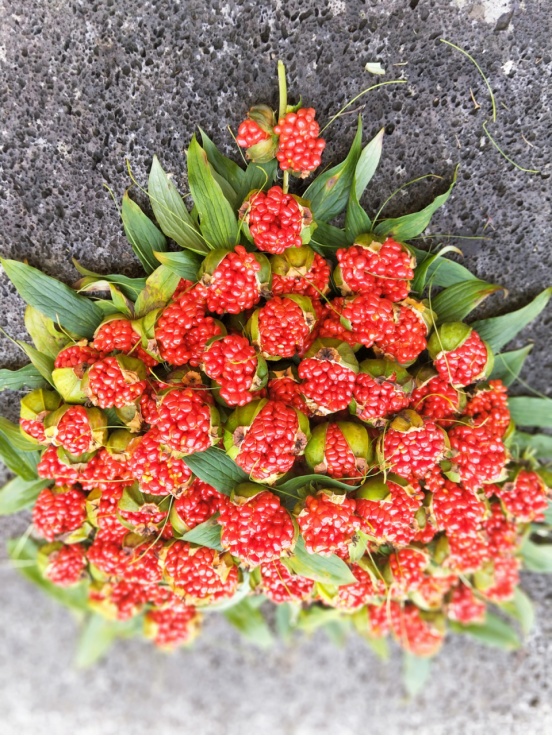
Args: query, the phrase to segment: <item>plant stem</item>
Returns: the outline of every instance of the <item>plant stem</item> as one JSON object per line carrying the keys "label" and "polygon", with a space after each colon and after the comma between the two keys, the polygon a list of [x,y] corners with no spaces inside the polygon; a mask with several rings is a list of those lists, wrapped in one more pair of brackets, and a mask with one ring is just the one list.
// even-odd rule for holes
{"label": "plant stem", "polygon": [[279,94],[279,109],[278,120],[285,116],[287,107],[287,87],[285,66],[282,60],[278,60],[278,72]]}
{"label": "plant stem", "polygon": [[289,172],[290,171],[286,170],[283,173],[283,191],[286,195],[288,193],[289,185]]}

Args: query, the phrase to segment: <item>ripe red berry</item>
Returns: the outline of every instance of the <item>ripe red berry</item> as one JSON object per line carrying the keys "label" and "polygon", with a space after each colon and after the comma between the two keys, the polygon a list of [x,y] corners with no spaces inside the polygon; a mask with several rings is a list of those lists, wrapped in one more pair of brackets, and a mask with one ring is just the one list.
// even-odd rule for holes
{"label": "ripe red berry", "polygon": [[304,352],[307,342],[316,322],[316,317],[311,300],[307,297],[298,295],[289,295],[281,297],[278,296],[268,300],[265,305],[253,314],[247,326],[247,330],[251,335],[252,341],[258,348],[263,356],[271,360],[282,358],[291,358]]}
{"label": "ripe red berry", "polygon": [[346,409],[351,400],[355,381],[355,376],[358,371],[358,364],[351,349],[346,343],[326,339],[316,341],[299,364],[298,369],[299,376],[302,380],[302,392],[311,411],[320,415],[324,415]]}
{"label": "ripe red berry", "polygon": [[66,368],[72,368],[78,377],[82,378],[89,367],[106,356],[89,346],[80,344],[76,344],[60,350],[56,358],[54,364],[55,369]]}
{"label": "ripe red berry", "polygon": [[348,546],[353,540],[355,533],[360,529],[360,519],[355,515],[356,504],[354,499],[350,499],[343,495],[328,494],[320,491],[316,496],[308,496],[305,500],[305,506],[299,514],[297,520],[307,551],[312,554],[318,554],[328,556],[335,553],[348,559],[349,553]]}
{"label": "ripe red berry", "polygon": [[281,560],[274,560],[260,565],[261,577],[260,591],[275,604],[279,604],[288,602],[295,603],[307,602],[312,599],[313,594],[314,584],[313,580],[296,574],[292,574]]}
{"label": "ripe red berry", "polygon": [[179,496],[192,480],[192,474],[184,460],[179,458],[173,453],[164,449],[160,433],[157,429],[153,429],[133,442],[131,457],[129,461],[129,470],[140,484],[142,492],[154,495],[170,495]]}
{"label": "ripe red berry", "polygon": [[263,130],[254,120],[248,118],[239,125],[236,138],[236,141],[239,146],[245,148],[249,148],[268,138],[269,134]]}
{"label": "ripe red berry", "polygon": [[147,638],[153,639],[154,643],[161,649],[169,651],[178,646],[190,644],[199,632],[199,628],[201,619],[195,608],[190,606],[180,606],[175,610],[171,608],[158,608],[150,610],[145,614],[144,631]]}
{"label": "ripe red berry", "polygon": [[445,436],[443,431],[430,421],[425,421],[418,415],[410,410],[404,410],[389,426],[380,437],[378,448],[381,466],[404,478],[421,478],[428,474],[445,456],[446,452]]}
{"label": "ripe red berry", "polygon": [[259,250],[275,254],[281,254],[289,247],[302,247],[301,233],[304,223],[304,218],[312,219],[309,210],[304,210],[292,195],[284,193],[281,187],[274,186],[266,192],[260,191],[253,195],[249,201],[246,218],[251,236],[255,245]]}
{"label": "ripe red berry", "polygon": [[486,606],[485,602],[476,597],[472,589],[463,583],[460,583],[453,591],[447,609],[448,618],[463,624],[482,623],[485,617],[486,611]]}
{"label": "ripe red berry", "polygon": [[191,529],[209,520],[215,513],[219,512],[226,502],[226,497],[211,486],[198,478],[195,478],[189,488],[179,497],[175,501],[173,507],[174,514],[170,515],[172,520],[176,513],[177,518],[172,523],[180,525],[187,529]]}
{"label": "ripe red berry", "polygon": [[266,257],[259,253],[248,253],[243,246],[237,245],[233,251],[212,251],[205,261],[200,272],[202,284],[207,287],[207,310],[219,314],[237,314],[253,307],[260,301],[261,294],[267,292],[270,284],[270,266]]}
{"label": "ripe red berry", "polygon": [[356,505],[357,513],[362,523],[362,530],[378,545],[390,544],[396,548],[404,547],[411,543],[414,539],[416,531],[416,514],[421,507],[425,496],[416,482],[404,487],[390,481],[383,482],[381,477],[373,477],[357,491]]}
{"label": "ripe red berry", "polygon": [[438,651],[442,644],[444,637],[444,632],[438,618],[434,615],[424,613],[413,604],[408,602],[403,604],[391,601],[390,610],[392,631],[399,644],[407,651],[419,657],[431,657]]}
{"label": "ripe red berry", "polygon": [[282,170],[290,170],[302,178],[306,177],[321,164],[321,155],[326,145],[325,140],[319,137],[319,126],[315,119],[315,110],[311,108],[302,108],[295,112],[290,112],[280,119],[274,129],[274,133],[279,136],[278,147],[276,157]]}
{"label": "ripe red berry", "polygon": [[429,353],[440,376],[455,387],[465,387],[485,377],[490,371],[492,367],[492,353],[476,332],[467,325],[459,323],[444,323],[433,333],[428,344]]}
{"label": "ripe red berry", "polygon": [[82,580],[86,564],[85,549],[79,544],[66,545],[62,544],[55,544],[44,547],[39,550],[39,561],[42,556],[44,568],[43,574],[49,581],[56,585],[63,587],[68,587],[76,584]]}
{"label": "ripe red berry", "polygon": [[164,573],[165,577],[175,592],[189,605],[206,605],[229,598],[235,593],[238,585],[238,569],[228,556],[221,556],[216,550],[205,547],[194,547],[183,541],[176,541],[165,550],[164,563]]}
{"label": "ripe red berry", "polygon": [[301,294],[317,300],[329,292],[330,268],[326,260],[306,245],[299,248],[288,249],[281,255],[272,256],[270,260],[272,271],[272,291],[274,295],[295,294]]}
{"label": "ripe red berry", "polygon": [[189,388],[171,390],[160,399],[158,406],[158,419],[156,425],[161,442],[169,449],[186,455],[205,450],[218,441],[219,437],[219,417],[218,412],[207,400],[205,392]]}
{"label": "ripe red berry", "polygon": [[115,407],[119,408],[129,405],[143,393],[147,385],[145,379],[145,366],[140,360],[124,356],[108,357],[93,364],[88,371],[85,379],[86,392],[91,402],[96,406],[103,408]]}
{"label": "ripe red berry", "polygon": [[521,469],[509,482],[504,484],[496,494],[500,499],[508,516],[519,522],[532,522],[544,520],[544,513],[548,505],[548,499],[550,492],[543,480],[536,472]]}
{"label": "ripe red berry", "polygon": [[266,382],[268,370],[262,357],[258,357],[256,351],[245,337],[238,335],[229,335],[212,342],[203,355],[203,371],[216,382],[221,397],[228,406],[243,406],[255,398],[255,392],[259,391]]}
{"label": "ripe red berry", "polygon": [[48,541],[53,541],[79,529],[86,519],[85,505],[86,497],[78,488],[62,487],[54,489],[45,489],[40,492],[33,509],[33,524],[38,533]]}

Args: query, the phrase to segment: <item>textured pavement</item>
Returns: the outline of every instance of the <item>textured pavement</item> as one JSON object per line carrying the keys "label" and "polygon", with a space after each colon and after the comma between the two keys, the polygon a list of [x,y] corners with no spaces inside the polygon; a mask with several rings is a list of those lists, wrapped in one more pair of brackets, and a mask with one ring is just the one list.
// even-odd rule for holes
{"label": "textured pavement", "polygon": [[[456,163],[460,164],[458,184],[448,203],[433,220],[430,234],[485,235],[488,240],[442,239],[463,249],[466,265],[484,279],[503,284],[509,290],[508,307],[500,295],[490,298],[480,313],[496,313],[522,304],[552,282],[550,175],[550,97],[552,12],[547,0],[411,0],[228,2],[186,0],[77,2],[72,0],[0,0],[0,254],[27,261],[70,283],[75,277],[71,256],[96,271],[135,273],[137,266],[104,183],[120,198],[128,183],[125,158],[143,184],[154,152],[186,192],[183,150],[197,124],[228,152],[235,152],[226,124],[235,128],[252,102],[276,100],[275,60],[282,57],[287,64],[291,100],[301,93],[323,122],[362,89],[381,80],[364,72],[366,62],[380,61],[388,73],[383,79],[406,78],[408,84],[380,89],[361,99],[365,142],[384,125],[387,131],[381,168],[366,192],[364,203],[373,213],[401,183],[433,172],[444,179],[426,178],[398,195],[385,208],[389,217],[418,209],[446,189]],[[527,575],[524,587],[537,601],[537,627],[521,651],[506,655],[463,640],[447,642],[426,691],[412,703],[405,702],[400,683],[400,656],[382,665],[358,639],[337,650],[322,634],[291,649],[260,653],[244,645],[225,622],[213,617],[194,651],[166,656],[137,641],[119,643],[100,665],[83,673],[71,664],[78,629],[70,614],[43,597],[3,562],[0,568],[0,733],[241,733],[485,733],[551,733],[552,593],[547,578]],[[552,362],[549,346],[551,310],[526,329],[518,345],[536,342],[523,379],[541,391],[549,390]],[[485,138],[480,124],[491,114],[485,86],[466,58],[439,42],[442,36],[472,52],[487,74],[497,97],[498,121],[489,129],[509,155],[523,166],[542,171],[537,175],[524,174],[507,163]],[[25,338],[22,304],[4,275],[0,276],[1,325],[14,338]],[[324,162],[342,157],[353,135],[354,114],[332,125]],[[15,346],[1,335],[2,366],[15,367],[25,362]],[[0,534],[4,539],[27,528],[28,515],[0,520]],[[0,394],[0,412],[14,418],[18,408],[13,395]]]}

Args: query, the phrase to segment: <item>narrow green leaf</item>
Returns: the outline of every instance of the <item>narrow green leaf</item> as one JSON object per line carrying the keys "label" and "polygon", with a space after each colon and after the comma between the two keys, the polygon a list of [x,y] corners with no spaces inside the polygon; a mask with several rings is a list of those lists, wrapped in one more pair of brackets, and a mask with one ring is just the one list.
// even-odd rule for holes
{"label": "narrow green leaf", "polygon": [[472,325],[482,338],[487,341],[494,352],[498,352],[518,334],[521,330],[541,313],[547,305],[552,295],[552,286],[543,291],[529,304],[519,310],[500,316],[477,321]]}
{"label": "narrow green leaf", "polygon": [[220,492],[229,496],[235,486],[239,483],[249,480],[249,476],[230,458],[226,454],[223,450],[213,447],[207,450],[186,456],[185,461],[188,466],[200,479],[216,488]]}
{"label": "narrow green leaf", "polygon": [[490,377],[492,379],[500,379],[505,385],[509,386],[515,382],[521,372],[524,362],[534,346],[531,344],[520,349],[495,355],[495,360],[493,370]]}
{"label": "narrow green leaf", "polygon": [[486,298],[493,293],[503,288],[501,286],[478,280],[472,280],[467,282],[456,284],[445,289],[432,299],[431,307],[438,315],[438,323],[461,321]]}
{"label": "narrow green leaf", "polygon": [[[427,280],[432,284],[436,286],[448,287],[458,283],[476,279],[476,276],[470,272],[467,268],[456,262],[448,259],[434,259],[427,268]],[[410,245],[409,247],[416,257],[419,267],[424,263],[425,259],[432,258],[433,254]]]}
{"label": "narrow green leaf", "polygon": [[325,257],[335,257],[335,252],[338,248],[347,247],[351,244],[351,240],[343,230],[323,222],[319,221],[315,230],[311,238],[310,245],[315,250]]}
{"label": "narrow green leaf", "polygon": [[43,314],[72,332],[83,337],[92,337],[97,327],[103,318],[102,312],[88,299],[78,294],[65,284],[44,274],[39,270],[18,261],[6,259],[0,259],[8,277],[12,282],[23,300],[34,307]]}
{"label": "narrow green leaf", "polygon": [[48,485],[43,479],[26,481],[19,477],[15,477],[3,486],[0,490],[0,516],[4,516],[14,514],[33,505],[41,490]]}
{"label": "narrow green leaf", "polygon": [[295,573],[316,581],[329,584],[344,585],[356,582],[355,577],[345,562],[336,555],[332,555],[327,557],[315,554],[307,553],[303,538],[299,536],[294,551],[294,555],[287,560],[289,565]]}
{"label": "narrow green leaf", "polygon": [[543,573],[552,573],[552,544],[537,544],[530,539],[526,539],[521,548],[521,554],[523,561],[524,568],[532,572]]}
{"label": "narrow green leaf", "polygon": [[40,572],[36,564],[38,545],[33,541],[28,539],[24,542],[18,538],[7,542],[8,553],[16,569],[25,577],[39,587],[51,597],[63,605],[80,612],[87,610],[88,606],[88,585],[84,583],[65,588],[54,585],[45,579]]}
{"label": "narrow green leaf", "polygon": [[109,650],[117,637],[115,629],[114,622],[106,619],[99,615],[94,614],[87,618],[82,628],[77,647],[75,657],[75,665],[79,668],[86,668],[91,666],[103,658]]}
{"label": "narrow green leaf", "polygon": [[302,609],[299,615],[297,627],[302,630],[311,633],[320,628],[325,627],[329,624],[340,620],[344,616],[343,612],[338,609],[332,608],[325,608],[316,605],[306,609]]}
{"label": "narrow green leaf", "polygon": [[4,463],[11,471],[26,481],[37,480],[37,471],[36,469],[39,457],[39,453],[22,452],[16,449],[2,433],[0,433],[0,461]]}
{"label": "narrow green leaf", "polygon": [[214,170],[228,182],[236,192],[240,192],[245,180],[245,172],[239,165],[221,153],[213,142],[201,127],[199,128],[202,138],[202,146],[207,155],[208,160]]}
{"label": "narrow green leaf", "polygon": [[276,486],[277,490],[287,493],[292,493],[301,488],[309,483],[319,483],[329,488],[337,488],[348,491],[354,490],[360,486],[358,485],[351,485],[325,475],[317,474],[306,474],[298,476]]}
{"label": "narrow green leaf", "polygon": [[421,692],[428,681],[431,672],[432,658],[428,657],[418,657],[408,652],[404,652],[403,657],[403,665],[402,676],[404,688],[410,697],[415,697]]}
{"label": "narrow green leaf", "polygon": [[199,267],[201,263],[201,258],[190,251],[185,251],[157,253],[154,254],[157,260],[180,277],[194,282],[197,280]]}
{"label": "narrow green leaf", "polygon": [[277,605],[275,608],[275,620],[277,632],[280,638],[286,642],[290,641],[291,635],[297,626],[297,622],[301,609],[300,605],[288,602]]}
{"label": "narrow green leaf", "polygon": [[135,254],[138,258],[148,275],[157,268],[157,262],[153,251],[165,251],[167,247],[167,242],[164,235],[143,211],[138,204],[131,199],[127,191],[123,196],[121,214],[126,236]]}
{"label": "narrow green leaf", "polygon": [[25,310],[25,326],[34,343],[35,347],[42,353],[54,359],[61,349],[67,345],[70,339],[66,334],[58,330],[53,321],[40,312],[32,306],[28,305]]}
{"label": "narrow green leaf", "polygon": [[[119,287],[126,297],[134,301],[145,286],[146,279],[141,277],[137,278],[128,277],[120,274],[116,274],[102,275],[83,267],[76,259],[72,259],[76,269],[84,277],[74,286],[81,291],[109,291],[109,284],[113,284]],[[97,307],[97,302],[94,302]]]}
{"label": "narrow green leaf", "polygon": [[442,206],[446,203],[456,182],[458,169],[456,169],[449,189],[444,193],[436,197],[433,202],[419,212],[414,213],[396,218],[383,220],[374,228],[377,235],[391,235],[398,240],[405,241],[409,240],[421,234],[428,226],[434,213]]}
{"label": "narrow green leaf", "polygon": [[216,521],[208,520],[192,529],[182,536],[182,540],[221,551],[223,550],[221,543],[221,527]]}
{"label": "narrow green leaf", "polygon": [[492,613],[487,613],[485,620],[482,624],[474,624],[464,625],[454,622],[450,622],[450,628],[457,633],[464,634],[485,644],[505,650],[513,650],[519,648],[521,643],[517,634],[511,625],[507,623]]}
{"label": "narrow green leaf", "polygon": [[153,210],[157,221],[163,233],[182,247],[201,254],[207,254],[210,249],[199,232],[183,200],[172,181],[164,171],[157,157],[154,155],[148,183],[148,192]]}
{"label": "narrow green leaf", "polygon": [[360,200],[368,184],[373,177],[378,167],[381,156],[385,130],[383,127],[370,142],[365,146],[360,155],[355,170],[355,183],[354,190],[357,200]]}
{"label": "narrow green leaf", "polygon": [[500,604],[500,608],[519,622],[521,627],[522,632],[526,635],[530,633],[533,628],[535,619],[535,613],[533,604],[529,597],[517,586],[513,599],[509,601]]}
{"label": "narrow green leaf", "polygon": [[544,397],[532,397],[520,396],[507,399],[512,419],[519,425],[523,426],[552,427],[552,399]]}
{"label": "narrow green leaf", "polygon": [[273,636],[263,615],[248,599],[244,599],[236,605],[224,612],[225,618],[250,642],[262,649],[267,649],[271,647],[273,643]]}
{"label": "narrow green leaf", "polygon": [[242,200],[253,190],[265,190],[271,187],[275,181],[277,170],[277,160],[272,161],[264,164],[254,163],[249,163],[245,172],[242,188],[239,193]]}
{"label": "narrow green leaf", "polygon": [[24,351],[32,363],[35,368],[47,382],[53,385],[52,378],[52,372],[54,368],[54,360],[50,357],[40,352],[30,345],[22,341],[17,340],[17,343]]}
{"label": "narrow green leaf", "polygon": [[357,164],[361,153],[362,125],[361,117],[359,115],[357,131],[346,160],[317,176],[307,189],[303,196],[311,202],[311,209],[317,223],[321,221],[328,222],[341,213],[346,207]]}
{"label": "narrow green leaf", "polygon": [[428,277],[431,272],[432,266],[434,270],[440,259],[448,252],[454,252],[461,253],[455,246],[446,246],[437,253],[433,254],[426,254],[422,261],[418,263],[415,269],[415,276],[412,282],[411,290],[420,294],[424,291]]}
{"label": "narrow green leaf", "polygon": [[194,134],[191,140],[187,155],[189,184],[193,199],[199,215],[201,232],[212,248],[233,248],[237,242],[238,234],[237,220],[231,205],[225,197],[220,185],[215,179],[205,151],[201,148]]}
{"label": "narrow green leaf", "polygon": [[16,449],[22,452],[37,452],[37,450],[42,449],[39,445],[25,438],[21,432],[19,424],[14,424],[6,418],[0,416],[0,435],[4,436],[7,441]]}
{"label": "narrow green leaf", "polygon": [[548,459],[552,458],[552,435],[540,434],[536,434],[532,435],[527,433],[516,430],[512,439],[512,447],[516,447],[521,453],[525,450],[532,450],[537,458],[544,459]]}
{"label": "narrow green leaf", "polygon": [[14,370],[6,369],[0,369],[0,392],[6,390],[19,390],[25,388],[31,390],[44,387],[47,383],[39,371],[31,364]]}
{"label": "narrow green leaf", "polygon": [[179,283],[179,276],[170,269],[161,264],[147,279],[145,289],[141,292],[136,301],[135,308],[135,312],[137,316],[143,316],[149,312],[166,305],[171,298]]}
{"label": "narrow green leaf", "polygon": [[355,238],[360,235],[371,231],[372,224],[370,218],[359,203],[354,192],[354,181],[353,183],[350,198],[348,203],[345,224],[345,231],[350,241],[354,242]]}

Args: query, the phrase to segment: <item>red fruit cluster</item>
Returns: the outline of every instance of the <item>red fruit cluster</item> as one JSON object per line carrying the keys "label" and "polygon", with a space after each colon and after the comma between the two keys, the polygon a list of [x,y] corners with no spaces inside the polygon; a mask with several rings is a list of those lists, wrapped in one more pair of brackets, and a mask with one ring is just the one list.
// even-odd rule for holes
{"label": "red fruit cluster", "polygon": [[219,340],[215,340],[205,351],[203,355],[203,369],[207,376],[215,381],[220,391],[220,396],[228,406],[243,406],[255,398],[254,392],[261,388],[262,380],[258,378],[259,359],[255,350],[246,338],[239,335],[229,335]]}
{"label": "red fruit cluster", "polygon": [[325,140],[319,137],[319,126],[315,119],[315,110],[311,108],[301,108],[296,112],[290,112],[280,119],[274,129],[274,133],[279,136],[276,157],[282,170],[290,170],[302,177],[306,177],[321,164],[321,156],[326,144]]}
{"label": "red fruit cluster", "polygon": [[289,194],[285,194],[280,186],[274,186],[266,192],[260,192],[251,197],[247,218],[249,229],[255,245],[260,251],[268,252],[274,254],[280,254],[290,247],[298,247],[302,245],[301,233],[303,225],[303,214],[297,201]]}

